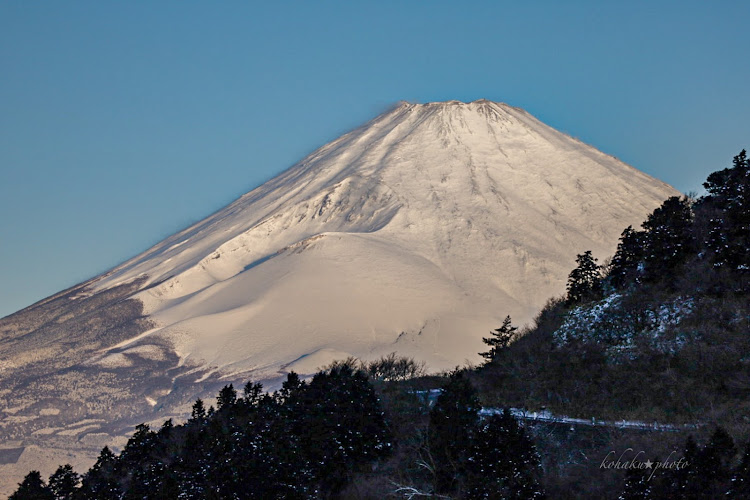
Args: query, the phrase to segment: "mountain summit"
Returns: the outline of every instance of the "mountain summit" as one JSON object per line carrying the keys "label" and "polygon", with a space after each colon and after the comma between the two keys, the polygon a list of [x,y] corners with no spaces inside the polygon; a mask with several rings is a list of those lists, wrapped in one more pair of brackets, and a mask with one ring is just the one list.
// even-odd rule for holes
{"label": "mountain summit", "polygon": [[305,157],[301,162],[202,221],[174,235],[109,272],[0,320],[0,397],[4,397],[0,426],[6,442],[17,440],[19,471],[42,467],[37,461],[52,455],[49,446],[90,456],[143,420],[182,417],[195,397],[214,393],[224,382],[250,379],[270,381],[291,370],[306,374],[334,359],[352,356],[371,358],[394,351],[426,361],[433,371],[478,359],[483,337],[509,313],[517,325],[529,321],[549,297],[562,293],[577,253],[589,250],[602,257],[612,254],[623,226],[638,224],[675,189],[542,123],[523,110],[500,103],[484,101],[400,105]]}

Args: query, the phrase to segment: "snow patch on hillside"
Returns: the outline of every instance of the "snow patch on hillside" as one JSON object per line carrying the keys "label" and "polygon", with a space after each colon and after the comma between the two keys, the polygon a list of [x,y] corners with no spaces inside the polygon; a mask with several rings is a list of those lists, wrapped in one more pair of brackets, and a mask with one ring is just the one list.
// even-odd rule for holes
{"label": "snow patch on hillside", "polygon": [[679,325],[681,321],[691,313],[694,302],[692,298],[677,297],[671,302],[659,304],[652,308],[643,305],[637,308],[623,306],[625,296],[614,293],[599,301],[575,308],[568,313],[562,326],[552,334],[558,347],[574,341],[593,343],[605,345],[612,354],[621,354],[635,348],[639,339],[665,352],[671,352],[680,347],[684,341],[679,334],[670,340],[663,336],[666,331]]}

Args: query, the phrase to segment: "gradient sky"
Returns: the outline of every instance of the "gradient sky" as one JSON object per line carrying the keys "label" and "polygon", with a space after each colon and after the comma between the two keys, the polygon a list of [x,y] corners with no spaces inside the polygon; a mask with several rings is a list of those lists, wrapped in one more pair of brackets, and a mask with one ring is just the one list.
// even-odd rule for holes
{"label": "gradient sky", "polygon": [[402,100],[421,102],[486,98],[525,108],[541,120],[685,191],[699,191],[707,173],[730,165],[732,156],[750,145],[750,1],[629,1],[441,2],[437,1],[317,2],[213,2],[9,1],[0,1],[0,317],[104,271],[220,207],[295,163],[301,157]]}

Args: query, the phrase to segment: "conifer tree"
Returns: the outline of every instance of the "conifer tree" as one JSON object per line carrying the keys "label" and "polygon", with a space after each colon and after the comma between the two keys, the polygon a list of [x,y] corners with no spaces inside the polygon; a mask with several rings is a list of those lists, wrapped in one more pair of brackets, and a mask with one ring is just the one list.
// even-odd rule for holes
{"label": "conifer tree", "polygon": [[737,451],[736,447],[732,438],[722,427],[717,427],[711,436],[708,442],[701,451],[698,463],[701,475],[709,482],[729,482],[732,472],[732,462]]}
{"label": "conifer tree", "polygon": [[632,226],[628,226],[621,234],[617,249],[612,261],[608,275],[611,285],[616,289],[621,289],[625,287],[629,284],[638,281],[638,269],[643,259],[643,233],[634,230]]}
{"label": "conifer tree", "polygon": [[254,383],[249,381],[244,387],[243,392],[243,399],[244,403],[253,407],[258,405],[263,395],[263,388],[262,384],[258,383]]}
{"label": "conifer tree", "polygon": [[296,372],[293,371],[287,374],[287,379],[282,383],[282,387],[279,391],[277,395],[282,401],[288,401],[292,397],[298,394],[305,385]]}
{"label": "conifer tree", "polygon": [[9,497],[9,500],[54,500],[54,495],[43,481],[40,472],[35,470],[32,470],[26,475],[16,491]]}
{"label": "conifer tree", "polygon": [[746,151],[742,150],[733,160],[733,167],[712,173],[707,179],[704,185],[709,194],[705,199],[718,210],[719,214],[710,220],[710,230],[706,244],[712,252],[711,260],[714,266],[727,268],[731,271],[746,274],[750,273],[750,203],[750,160],[747,156]]}
{"label": "conifer tree", "polygon": [[142,498],[151,492],[151,488],[159,482],[159,477],[163,471],[156,459],[155,454],[158,442],[156,433],[152,431],[147,424],[139,424],[120,454],[115,471],[118,479],[125,492],[125,498]]}
{"label": "conifer tree", "polygon": [[192,407],[191,416],[188,422],[196,422],[200,423],[205,421],[207,415],[205,407],[203,402],[200,398],[195,401]]}
{"label": "conifer tree", "polygon": [[336,493],[346,484],[352,472],[362,466],[388,454],[391,449],[390,437],[380,402],[364,372],[352,369],[348,364],[338,364],[327,371],[316,374],[301,396],[300,404],[292,417],[295,421],[293,429],[299,440],[301,455],[307,458],[313,476],[325,495]]}
{"label": "conifer tree", "polygon": [[534,445],[524,428],[522,428],[506,408],[502,414],[491,415],[479,428],[474,437],[471,455],[468,461],[469,465],[466,496],[473,499],[539,499],[544,497],[544,492],[538,481],[540,470],[540,461]]}
{"label": "conifer tree", "polygon": [[686,466],[671,473],[672,479],[670,487],[660,497],[692,499],[715,498],[723,497],[731,491],[732,479],[732,463],[737,450],[731,437],[723,428],[718,427],[711,436],[709,440],[702,448],[698,446],[692,436],[688,437],[683,455]]}
{"label": "conifer tree", "polygon": [[455,370],[450,375],[430,413],[428,430],[429,450],[434,466],[437,492],[445,493],[455,490],[466,475],[472,440],[475,432],[478,419],[478,413],[481,407],[475,391],[462,371]]}
{"label": "conifer tree", "polygon": [[169,439],[173,430],[174,430],[174,425],[172,419],[170,418],[163,423],[157,434],[159,441],[163,442]]}
{"label": "conifer tree", "polygon": [[701,495],[704,493],[702,488],[698,484],[703,480],[700,476],[704,473],[700,470],[701,464],[701,451],[692,435],[687,438],[683,454],[683,458],[685,463],[684,467],[672,473],[672,483],[669,488],[670,494],[677,498],[701,498],[693,496],[694,494]]}
{"label": "conifer tree", "polygon": [[225,408],[228,408],[235,404],[237,400],[237,393],[232,384],[229,384],[220,390],[219,394],[217,398],[217,410],[221,410]]}
{"label": "conifer tree", "polygon": [[697,250],[693,233],[693,215],[690,201],[686,198],[680,198],[675,196],[669,198],[649,216],[642,226],[645,232],[644,241],[645,250],[644,261],[645,280],[653,282],[659,281],[677,272],[687,259],[691,255]]}
{"label": "conifer tree", "polygon": [[602,290],[600,266],[596,263],[597,259],[592,256],[592,252],[589,250],[583,253],[578,255],[576,259],[577,266],[569,275],[567,286],[567,296],[566,305],[571,306],[600,298],[602,294]]}
{"label": "conifer tree", "polygon": [[123,449],[118,461],[120,466],[127,468],[131,467],[140,466],[150,459],[153,450],[156,444],[156,435],[147,424],[140,424],[136,426],[134,434],[130,437],[127,443]]}
{"label": "conifer tree", "polygon": [[106,445],[102,450],[95,464],[83,477],[80,491],[82,497],[88,499],[105,500],[113,498],[118,498],[122,493],[115,474],[115,469],[118,459]]}
{"label": "conifer tree", "polygon": [[72,500],[73,496],[76,492],[80,483],[80,476],[75,472],[70,464],[57,467],[59,468],[50,476],[48,483],[49,488],[56,500]]}
{"label": "conifer tree", "polygon": [[479,353],[486,361],[488,363],[495,359],[499,352],[507,348],[514,337],[518,328],[512,326],[510,316],[506,316],[501,326],[491,332],[491,337],[483,338],[482,341],[490,347],[490,351]]}

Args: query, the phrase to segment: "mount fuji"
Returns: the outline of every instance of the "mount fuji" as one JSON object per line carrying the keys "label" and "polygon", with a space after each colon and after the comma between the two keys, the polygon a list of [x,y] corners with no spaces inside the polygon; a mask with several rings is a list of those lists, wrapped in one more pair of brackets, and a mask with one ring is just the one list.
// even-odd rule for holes
{"label": "mount fuji", "polygon": [[562,293],[577,254],[589,249],[602,258],[612,254],[622,229],[639,223],[666,198],[677,194],[673,188],[545,124],[518,107],[483,100],[399,105],[316,151],[286,171],[217,212],[106,273],[0,320],[0,440],[6,441],[0,450],[0,474],[22,475],[46,457],[68,456],[49,465],[78,460],[86,467],[101,446],[119,442],[135,423],[184,417],[195,397],[211,395],[228,381],[263,380],[272,387],[288,371],[309,374],[333,360],[353,356],[367,359],[394,352],[426,361],[432,371],[477,361],[483,337],[509,314],[517,325],[530,321],[548,298]]}

